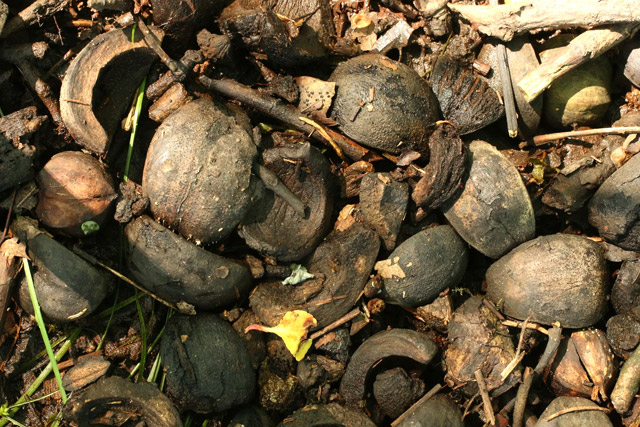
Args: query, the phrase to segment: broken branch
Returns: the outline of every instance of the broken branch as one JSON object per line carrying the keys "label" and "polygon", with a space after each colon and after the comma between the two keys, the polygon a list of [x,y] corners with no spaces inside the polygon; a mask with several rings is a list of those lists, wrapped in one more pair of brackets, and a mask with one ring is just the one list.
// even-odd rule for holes
{"label": "broken branch", "polygon": [[586,31],[576,37],[566,46],[558,49],[551,57],[521,79],[517,85],[523,93],[526,100],[530,102],[538,96],[552,84],[556,79],[585,62],[599,56],[631,35],[640,27],[639,23],[624,23]]}
{"label": "broken branch", "polygon": [[610,135],[612,134],[619,135],[640,134],[640,127],[636,126],[632,126],[628,127],[615,127],[592,129],[572,131],[560,132],[535,136],[533,140],[534,145],[538,146],[546,144],[553,141],[568,138],[573,138],[597,135]]}
{"label": "broken branch", "polygon": [[594,27],[599,25],[634,22],[640,22],[640,10],[636,0],[583,0],[579,1],[565,0],[548,0],[532,2],[514,2],[510,4],[485,6],[477,5],[449,4],[450,9],[462,15],[464,19],[477,26],[479,31],[487,35],[500,38],[505,41],[511,40],[516,34],[548,27],[561,28],[580,26]]}

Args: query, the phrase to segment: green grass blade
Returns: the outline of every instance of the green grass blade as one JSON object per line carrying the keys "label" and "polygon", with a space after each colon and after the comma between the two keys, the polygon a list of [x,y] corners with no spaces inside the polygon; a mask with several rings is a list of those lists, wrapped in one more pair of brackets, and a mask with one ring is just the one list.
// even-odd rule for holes
{"label": "green grass blade", "polygon": [[125,166],[123,181],[127,183],[128,179],[129,169],[132,156],[135,139],[137,131],[138,124],[144,98],[144,93],[146,85],[146,75],[141,83],[135,108],[133,124],[131,133]]}
{"label": "green grass blade", "polygon": [[63,404],[65,404],[67,400],[66,392],[62,385],[62,381],[55,357],[48,335],[37,298],[28,260],[26,258],[22,258],[26,278],[29,292],[34,311],[35,318],[39,328],[49,357],[62,399]]}

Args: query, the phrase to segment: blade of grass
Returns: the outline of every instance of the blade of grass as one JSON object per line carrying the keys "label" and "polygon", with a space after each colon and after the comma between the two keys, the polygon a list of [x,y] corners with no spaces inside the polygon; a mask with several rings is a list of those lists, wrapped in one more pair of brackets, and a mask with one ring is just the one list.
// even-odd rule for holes
{"label": "blade of grass", "polygon": [[136,102],[133,124],[131,133],[125,166],[123,181],[127,183],[128,179],[129,169],[132,156],[135,139],[137,131],[138,124],[144,98],[144,94],[146,85],[146,76],[144,77],[140,85],[140,88]]}
{"label": "blade of grass", "polygon": [[[28,402],[27,400],[42,384],[51,372],[55,364],[50,361],[48,365],[43,369],[38,377],[34,381],[20,398],[7,410],[7,414],[0,418],[0,427],[4,427],[7,423],[12,422],[6,417],[13,417],[17,412],[21,406]],[[54,359],[56,363],[65,355],[73,343],[81,333],[81,328],[75,328],[69,335],[67,339],[56,353]]]}
{"label": "blade of grass", "polygon": [[[138,376],[137,382],[140,382],[144,380],[144,371],[146,364],[146,358],[148,349],[147,346],[147,341],[146,324],[140,302],[137,298],[136,303],[137,312],[140,324],[140,332],[142,343],[140,354],[140,360],[139,364],[140,368]],[[136,290],[136,294],[138,294],[138,290]]]}
{"label": "blade of grass", "polygon": [[28,260],[23,257],[22,259],[29,292],[33,307],[35,318],[39,328],[49,357],[62,399],[62,403],[65,404],[67,400],[66,392],[62,385],[62,381],[48,335],[37,298]]}

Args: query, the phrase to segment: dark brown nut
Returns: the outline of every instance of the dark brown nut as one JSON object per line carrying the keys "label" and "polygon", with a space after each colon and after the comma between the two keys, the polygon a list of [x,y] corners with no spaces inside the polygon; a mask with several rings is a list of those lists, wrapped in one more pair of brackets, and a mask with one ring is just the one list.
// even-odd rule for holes
{"label": "dark brown nut", "polygon": [[557,234],[548,236],[542,236],[518,246],[491,266],[486,272],[487,294],[494,302],[502,304],[504,314],[523,320],[527,318],[535,322],[550,325],[557,321],[564,327],[581,328],[590,326],[601,320],[607,309],[607,300],[609,288],[607,268],[601,245],[582,236]]}
{"label": "dark brown nut", "polygon": [[277,427],[375,427],[375,424],[363,413],[356,409],[341,406],[336,403],[331,403],[327,405],[309,405],[302,408],[285,418]]}
{"label": "dark brown nut", "polygon": [[430,88],[412,68],[378,54],[364,54],[340,63],[329,79],[336,83],[336,94],[331,115],[340,125],[341,130],[350,137],[365,145],[392,153],[398,153],[404,149],[427,152],[427,130],[439,117],[437,101]]}
{"label": "dark brown nut", "polygon": [[316,276],[296,286],[283,285],[281,281],[261,283],[250,296],[251,307],[263,323],[274,327],[287,311],[298,309],[307,311],[315,317],[320,328],[338,319],[352,308],[360,296],[369,277],[379,250],[380,242],[375,232],[362,225],[356,224],[344,231],[333,230],[316,249],[307,263],[307,270]]}
{"label": "dark brown nut", "polygon": [[535,220],[530,198],[518,171],[509,160],[502,155],[495,147],[483,141],[475,140],[469,146],[469,174],[466,180],[464,189],[461,194],[444,205],[442,209],[447,219],[460,236],[468,243],[483,254],[493,258],[498,258],[517,245],[535,237]]}
{"label": "dark brown nut", "polygon": [[179,413],[168,398],[152,383],[133,383],[120,377],[110,377],[101,380],[95,385],[88,389],[73,396],[64,408],[64,416],[67,421],[73,421],[81,425],[98,425],[104,423],[105,418],[111,417],[115,414],[136,413],[136,420],[145,424],[161,427],[182,427],[182,423]]}
{"label": "dark brown nut", "polygon": [[367,380],[374,369],[384,358],[409,358],[424,366],[428,365],[439,350],[436,344],[424,334],[408,329],[393,329],[380,332],[367,339],[353,354],[340,384],[340,392],[349,406],[358,406],[365,398],[366,394]]}
{"label": "dark brown nut", "polygon": [[403,368],[399,367],[395,367],[384,371],[377,374],[373,383],[373,393],[375,398],[383,413],[392,418],[396,418],[408,409],[425,391],[425,385],[423,381],[419,379],[411,378]]}
{"label": "dark brown nut", "polygon": [[464,427],[460,410],[456,404],[445,394],[438,394],[425,401],[420,403],[408,411],[402,418],[396,421],[396,427]]}
{"label": "dark brown nut", "polygon": [[[599,56],[586,62],[556,79],[545,92],[544,105],[544,118],[552,126],[560,129],[569,128],[573,125],[592,125],[598,122],[604,117],[611,101],[612,66],[606,56]],[[547,58],[552,58],[557,50],[568,43],[575,36],[567,34],[563,34],[551,39],[542,47],[546,49],[539,54],[543,64]]]}
{"label": "dark brown nut", "polygon": [[152,293],[175,304],[186,302],[199,309],[212,310],[230,306],[247,296],[252,287],[252,278],[247,268],[236,262],[207,251],[186,240],[160,225],[147,216],[142,216],[129,223],[124,230],[128,243],[129,267],[137,281]]}
{"label": "dark brown nut", "polygon": [[[541,415],[538,422],[536,423],[536,427],[557,427],[580,426],[592,426],[613,427],[613,425],[605,412],[597,410],[579,410],[571,411],[572,408],[593,407],[599,406],[590,400],[580,397],[567,397],[563,396],[555,399],[550,403]],[[549,419],[552,415],[558,415],[553,418]]]}
{"label": "dark brown nut", "polygon": [[504,108],[496,92],[469,69],[465,68],[461,63],[446,55],[438,58],[430,74],[429,83],[438,100],[442,112],[445,118],[456,126],[460,135],[464,135],[485,127],[494,122],[504,115]]}
{"label": "dark brown nut", "polygon": [[222,412],[234,407],[248,403],[253,399],[256,388],[256,374],[252,367],[248,352],[243,342],[231,325],[212,314],[199,314],[195,316],[174,315],[167,323],[160,345],[160,353],[166,374],[167,389],[176,404],[183,410],[188,409],[199,413]]}
{"label": "dark brown nut", "polygon": [[416,307],[432,302],[442,291],[459,283],[467,267],[468,257],[466,245],[450,226],[444,225],[427,229],[416,234],[405,241],[393,251],[387,260],[380,261],[374,266],[384,280],[383,295],[386,301],[401,305]]}
{"label": "dark brown nut", "polygon": [[328,162],[319,150],[306,143],[265,150],[262,155],[265,166],[276,174],[281,181],[303,202],[307,209],[307,216],[303,217],[285,201],[270,191],[254,203],[249,216],[245,218],[240,234],[251,248],[284,262],[298,260],[312,252],[322,238],[329,232],[331,225],[331,218],[334,202]]}
{"label": "dark brown nut", "polygon": [[625,314],[620,314],[613,316],[608,320],[606,325],[607,329],[607,338],[613,350],[617,356],[623,359],[628,358],[631,353],[640,343],[640,320],[634,312],[640,311],[637,309]]}
{"label": "dark brown nut", "polygon": [[[32,272],[34,285],[41,310],[45,317],[55,322],[66,322],[75,320],[85,317],[95,311],[106,295],[109,288],[109,280],[100,271],[62,245],[45,234],[41,233],[27,239],[28,253],[33,262]],[[30,297],[26,280],[22,280],[19,290],[20,305],[29,313],[33,313],[32,303]]]}
{"label": "dark brown nut", "polygon": [[187,104],[169,116],[158,128],[149,147],[145,164],[142,186],[150,201],[150,208],[156,219],[164,225],[197,242],[208,243],[218,242],[233,230],[249,211],[254,193],[256,179],[252,174],[252,166],[258,152],[251,138],[246,115],[240,113],[236,116],[224,105],[205,98],[201,98]]}
{"label": "dark brown nut", "polygon": [[447,369],[445,380],[451,387],[461,387],[461,391],[470,396],[478,392],[475,373],[480,368],[489,391],[495,390],[492,394],[497,395],[518,383],[521,375],[519,370],[514,371],[503,381],[501,375],[504,370],[515,357],[515,349],[507,327],[500,324],[500,319],[483,304],[481,297],[475,296],[470,298],[460,307],[455,311],[448,327],[448,339],[449,345],[445,353],[445,362]]}
{"label": "dark brown nut", "polygon": [[395,248],[397,236],[406,213],[406,208],[408,203],[409,191],[408,184],[393,180],[389,173],[369,173],[362,178],[360,190],[360,206],[365,220],[378,234],[382,239],[385,249],[391,250]]}
{"label": "dark brown nut", "polygon": [[257,406],[250,406],[241,409],[237,412],[229,423],[227,427],[273,427],[275,424],[270,418],[268,414]]}
{"label": "dark brown nut", "polygon": [[580,396],[596,401],[606,401],[608,393],[613,386],[617,373],[617,365],[614,361],[614,357],[604,333],[598,330],[576,331],[567,339],[563,340],[560,345],[551,365],[547,367],[544,378],[557,395]]}
{"label": "dark brown nut", "polygon": [[597,228],[601,236],[609,242],[628,250],[640,251],[640,178],[640,155],[635,155],[610,176],[595,193],[588,206],[590,224]]}
{"label": "dark brown nut", "polygon": [[112,204],[117,196],[112,180],[101,163],[90,155],[79,151],[67,151],[54,155],[45,165],[36,178],[40,191],[36,214],[43,224],[51,228],[66,234],[79,237],[85,235],[81,226],[88,221],[93,221],[101,226],[109,215]]}

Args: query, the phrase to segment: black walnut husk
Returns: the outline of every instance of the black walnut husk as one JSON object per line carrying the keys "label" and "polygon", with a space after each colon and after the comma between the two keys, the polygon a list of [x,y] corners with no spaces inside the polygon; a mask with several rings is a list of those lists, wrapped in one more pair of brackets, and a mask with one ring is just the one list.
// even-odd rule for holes
{"label": "black walnut husk", "polygon": [[618,314],[608,319],[606,326],[606,330],[607,338],[615,354],[622,359],[628,358],[631,353],[640,343],[640,306],[636,306],[625,314]]}
{"label": "black walnut husk", "polygon": [[149,426],[166,427],[182,427],[182,423],[179,413],[168,398],[152,383],[133,383],[120,377],[110,377],[101,380],[95,385],[88,389],[73,396],[65,407],[63,412],[65,420],[75,422],[79,425],[104,425],[105,419],[114,419],[129,420],[133,418]]}
{"label": "black walnut husk", "polygon": [[380,261],[375,266],[384,281],[382,294],[386,301],[402,305],[415,307],[432,302],[442,291],[459,283],[467,267],[468,259],[466,245],[449,225],[443,225],[421,231],[406,240],[393,251],[387,260]]}
{"label": "black walnut husk", "polygon": [[425,385],[422,380],[411,378],[403,368],[399,367],[395,367],[377,374],[373,383],[373,393],[375,398],[383,413],[392,418],[397,418],[417,400],[425,391]]}
{"label": "black walnut husk", "polygon": [[101,227],[109,216],[113,203],[117,197],[112,179],[102,164],[97,159],[86,153],[78,151],[64,151],[53,156],[37,175],[37,181],[40,192],[36,213],[44,225],[65,234],[81,238],[85,235],[82,228],[83,222],[94,221]]}
{"label": "black walnut husk", "polygon": [[400,422],[397,422],[396,427],[464,427],[464,423],[462,420],[462,414],[456,404],[445,394],[438,394],[410,409]]}
{"label": "black walnut husk", "polygon": [[355,351],[348,365],[340,384],[340,392],[348,405],[357,407],[365,399],[368,380],[374,369],[382,359],[393,358],[408,358],[421,365],[427,366],[439,351],[438,346],[427,336],[417,331],[406,329],[392,329],[377,333],[366,340]]}
{"label": "black walnut husk", "polygon": [[425,172],[412,191],[412,198],[417,205],[426,211],[434,210],[448,201],[461,190],[463,178],[466,168],[466,149],[454,126],[448,123],[442,123],[437,125],[429,137],[429,162],[424,169]]}
{"label": "black walnut husk", "polygon": [[229,423],[227,427],[273,427],[275,424],[270,418],[266,412],[256,406],[250,406],[241,409],[237,412]]}
{"label": "black walnut husk", "polygon": [[142,185],[145,194],[149,197],[151,210],[157,220],[169,228],[177,231],[186,238],[205,243],[213,243],[219,241],[232,231],[250,209],[257,179],[252,175],[252,166],[258,152],[252,140],[247,118],[245,114],[237,111],[233,112],[223,104],[202,97],[187,104],[169,116],[158,128],[149,147],[145,164]]}
{"label": "black walnut husk", "polygon": [[[11,228],[14,232],[28,237],[20,237],[21,241],[26,241],[29,256],[33,263],[32,272],[34,285],[42,313],[49,320],[59,322],[66,322],[75,320],[85,317],[95,311],[105,297],[110,287],[109,279],[101,272],[58,242],[28,224],[29,220],[24,217],[14,221]],[[19,300],[22,307],[29,313],[33,313],[33,308],[27,285],[26,279],[21,282],[19,290]],[[26,232],[18,231],[20,228]]]}
{"label": "black walnut husk", "polygon": [[[563,396],[555,399],[549,404],[539,418],[539,421],[534,425],[537,427],[555,427],[592,426],[613,427],[613,425],[605,412],[597,410],[583,410],[569,411],[573,408],[590,407],[595,407],[599,406],[590,400],[580,397],[569,397]],[[548,421],[547,418],[552,415],[556,414],[561,411],[568,411]]]}
{"label": "black walnut husk", "polygon": [[515,348],[507,327],[500,324],[500,319],[482,303],[482,298],[474,295],[455,311],[448,327],[448,338],[449,344],[445,353],[446,374],[445,381],[452,387],[460,387],[461,391],[470,396],[478,391],[475,375],[476,371],[480,368],[485,379],[488,391],[494,391],[495,396],[517,384],[520,378],[520,372],[517,368],[503,381],[500,375],[515,356]]}
{"label": "black walnut husk", "polygon": [[588,327],[601,320],[607,310],[609,289],[607,265],[603,255],[603,250],[599,244],[582,236],[559,234],[546,236],[542,236],[520,245],[491,265],[486,273],[487,296],[496,302],[502,302],[503,313],[521,320],[528,318],[532,321],[548,325],[558,321],[563,327],[576,328]]}
{"label": "black walnut husk", "polygon": [[304,218],[282,199],[269,191],[253,205],[250,215],[244,220],[240,234],[251,248],[284,262],[298,260],[309,254],[329,231],[334,199],[330,179],[329,163],[319,150],[306,143],[279,147],[267,150],[262,153],[264,165],[276,174],[280,179],[307,207],[307,217]]}
{"label": "black walnut husk", "polygon": [[468,153],[469,171],[462,192],[444,205],[442,209],[448,221],[462,238],[480,252],[492,258],[498,258],[517,245],[535,237],[535,220],[530,198],[519,173],[512,163],[493,146],[483,141],[475,140],[469,146]]}
{"label": "black walnut husk", "polygon": [[167,391],[178,406],[184,410],[188,409],[199,413],[222,412],[237,406],[249,403],[253,399],[256,388],[256,374],[251,365],[250,357],[242,340],[230,325],[213,314],[199,314],[195,316],[174,315],[167,323],[160,345],[160,353],[166,374]]}
{"label": "black walnut husk", "polygon": [[595,193],[588,205],[590,224],[597,228],[601,237],[609,242],[628,250],[640,251],[640,178],[640,155],[635,155],[623,165],[606,180]]}
{"label": "black walnut husk", "polygon": [[499,119],[504,113],[504,108],[496,92],[491,88],[470,69],[466,68],[449,56],[445,55],[439,58],[435,64],[430,74],[429,83],[440,104],[440,108],[445,119],[452,122],[457,128],[460,135],[464,135],[483,128]]}
{"label": "black walnut husk", "polygon": [[636,306],[640,305],[640,260],[631,260],[623,262],[619,270],[611,292],[611,302],[613,307],[617,314],[623,314],[629,312]]}
{"label": "black walnut husk", "polygon": [[341,406],[336,403],[331,403],[326,405],[309,405],[302,408],[285,418],[277,427],[375,427],[375,424],[363,413],[355,409]]}
{"label": "black walnut husk", "polygon": [[351,138],[365,145],[392,153],[398,153],[404,149],[427,152],[428,137],[427,130],[439,117],[437,101],[430,88],[412,68],[379,54],[366,54],[352,58],[338,65],[329,80],[336,83],[336,93],[331,114],[332,118],[338,122],[342,131]]}
{"label": "black walnut husk", "polygon": [[230,306],[247,296],[252,287],[252,278],[248,269],[239,263],[205,250],[179,236],[157,223],[147,216],[142,216],[129,223],[125,228],[125,234],[128,244],[128,260],[129,268],[137,281],[152,293],[172,303],[186,302],[199,309],[212,310]]}
{"label": "black walnut husk", "polygon": [[403,220],[406,214],[406,208],[408,203],[409,193],[408,184],[393,180],[389,173],[370,173],[362,176],[359,195],[361,211],[366,222],[375,230],[382,240],[386,250],[393,250],[396,244],[396,240]]}
{"label": "black walnut husk", "polygon": [[307,311],[315,317],[320,328],[336,320],[349,311],[355,304],[364,288],[379,251],[380,242],[375,232],[362,225],[356,224],[344,231],[333,230],[316,249],[306,264],[308,272],[313,273],[316,277],[294,287],[283,285],[281,281],[261,283],[250,296],[251,307],[263,323],[274,327],[287,311],[298,309]]}

